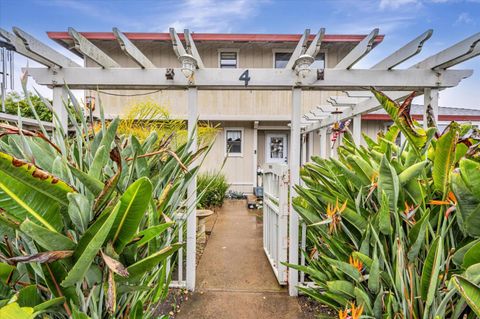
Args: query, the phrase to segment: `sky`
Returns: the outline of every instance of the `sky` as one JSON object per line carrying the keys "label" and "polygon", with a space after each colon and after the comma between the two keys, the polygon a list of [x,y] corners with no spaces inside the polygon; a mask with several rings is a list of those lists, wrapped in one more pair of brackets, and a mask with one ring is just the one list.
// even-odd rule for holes
{"label": "sky", "polygon": [[[373,29],[378,27],[385,36],[385,40],[357,64],[354,68],[367,68],[428,29],[433,29],[433,35],[426,43],[421,53],[398,67],[405,68],[464,39],[480,31],[480,0],[319,0],[315,1],[297,0],[180,0],[172,1],[130,0],[82,0],[0,0],[0,27],[10,32],[13,26],[19,27],[60,52],[81,63],[80,59],[48,38],[45,31],[66,31],[69,26],[79,31],[111,31],[114,26],[125,32],[167,32],[169,27],[175,27],[179,32],[187,27],[193,32],[234,33],[303,33],[304,29],[310,28],[314,34],[322,27],[326,28],[326,33],[367,34]],[[474,73],[471,77],[462,81],[458,87],[442,91],[439,102],[440,106],[471,107],[480,109],[480,55],[471,60],[460,64],[456,68],[474,69]],[[19,89],[20,68],[27,65],[27,60],[16,54],[15,61],[16,90]],[[36,86],[30,78],[29,87],[35,86],[43,95],[52,96],[49,89]],[[36,62],[29,61],[29,66],[37,66]]]}

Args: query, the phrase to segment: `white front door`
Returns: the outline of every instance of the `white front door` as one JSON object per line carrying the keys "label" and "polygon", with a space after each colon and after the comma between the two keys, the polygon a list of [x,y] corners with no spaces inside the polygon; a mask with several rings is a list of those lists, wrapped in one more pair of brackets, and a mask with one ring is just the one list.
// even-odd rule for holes
{"label": "white front door", "polygon": [[283,133],[266,133],[266,140],[265,144],[266,148],[265,153],[265,157],[266,163],[287,163],[288,146],[287,145],[287,134]]}

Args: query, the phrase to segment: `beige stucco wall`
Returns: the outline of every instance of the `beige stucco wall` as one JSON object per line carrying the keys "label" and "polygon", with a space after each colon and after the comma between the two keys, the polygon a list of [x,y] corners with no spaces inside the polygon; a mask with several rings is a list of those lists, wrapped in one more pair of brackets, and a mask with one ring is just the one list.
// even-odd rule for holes
{"label": "beige stucco wall", "polygon": [[[207,90],[198,92],[198,104],[201,117],[206,118],[216,118],[220,115],[231,115],[240,116],[244,119],[263,119],[270,116],[274,120],[286,119],[290,116],[291,108],[291,91],[255,91],[245,90],[239,91],[231,90],[213,91]],[[197,43],[198,50],[206,67],[214,68],[218,67],[219,51],[223,49],[238,50],[238,62],[240,68],[272,68],[274,52],[281,50],[294,50],[295,43],[256,43]],[[185,118],[187,113],[187,97],[185,91],[168,91],[164,90],[143,96],[114,96],[106,94],[99,94],[102,102],[106,115],[112,117],[127,113],[130,107],[135,104],[146,101],[153,101],[167,108],[173,117]],[[158,67],[181,67],[169,43],[137,41],[135,45]],[[93,41],[95,45],[104,51],[123,67],[138,67],[120,48],[115,41]],[[341,92],[329,91],[304,91],[302,95],[302,112],[305,113],[321,104],[325,104],[328,97],[332,95],[341,95]],[[345,56],[352,47],[338,44],[329,44],[324,51],[328,68],[335,66],[339,60]],[[154,90],[125,90],[121,91],[105,91],[110,93],[126,95],[148,93]],[[86,66],[97,66],[95,62],[87,59]]]}

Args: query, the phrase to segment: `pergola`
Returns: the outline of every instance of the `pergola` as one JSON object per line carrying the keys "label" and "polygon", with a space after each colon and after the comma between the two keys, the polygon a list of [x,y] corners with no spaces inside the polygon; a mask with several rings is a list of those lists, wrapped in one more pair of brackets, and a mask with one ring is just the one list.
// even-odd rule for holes
{"label": "pergola", "polygon": [[[296,195],[292,186],[299,183],[301,135],[320,130],[321,140],[321,156],[327,148],[326,129],[337,121],[353,119],[353,134],[356,141],[360,141],[361,115],[379,109],[380,105],[367,89],[372,86],[387,93],[393,100],[403,100],[412,90],[424,95],[425,107],[429,106],[437,116],[439,91],[459,84],[461,80],[470,76],[474,71],[450,68],[480,54],[480,32],[406,69],[396,69],[398,65],[420,52],[424,43],[430,38],[432,31],[427,31],[395,51],[369,69],[355,69],[354,65],[374,48],[373,44],[379,30],[375,29],[367,36],[333,68],[315,69],[310,67],[321,48],[326,29],[320,29],[313,40],[309,41],[310,31],[306,29],[284,69],[232,69],[206,68],[196,48],[193,35],[187,29],[180,35],[172,28],[170,34],[173,49],[181,64],[182,68],[158,68],[134,45],[127,35],[115,28],[113,32],[125,54],[138,64],[137,68],[122,67],[80,33],[70,27],[68,31],[74,42],[75,50],[97,63],[100,67],[81,66],[20,29],[14,26],[12,34],[0,28],[0,37],[4,39],[1,44],[45,66],[41,68],[29,68],[28,72],[38,84],[53,88],[53,107],[60,117],[62,126],[67,127],[67,114],[62,102],[66,99],[65,83],[72,89],[112,90],[141,89],[184,90],[188,91],[188,131],[190,137],[195,138],[195,127],[198,119],[197,90],[290,90],[292,94],[291,105],[290,182],[289,248],[288,261],[296,265],[299,260],[299,217],[291,205],[291,198]],[[195,266],[196,234],[194,206],[196,195],[196,183],[194,180],[188,188],[189,213],[187,219],[187,262],[186,285],[192,291],[195,287]],[[302,116],[301,111],[302,90],[345,91],[346,96],[334,96],[329,99],[330,105],[321,105],[315,110]],[[297,295],[298,271],[290,268],[288,278],[290,295]],[[331,115],[327,108],[342,108],[342,113],[338,116]]]}

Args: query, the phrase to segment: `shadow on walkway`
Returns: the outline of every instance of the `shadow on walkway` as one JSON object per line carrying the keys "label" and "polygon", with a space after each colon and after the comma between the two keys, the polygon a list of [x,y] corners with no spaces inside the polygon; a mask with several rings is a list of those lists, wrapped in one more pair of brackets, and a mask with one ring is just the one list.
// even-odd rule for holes
{"label": "shadow on walkway", "polygon": [[183,305],[177,318],[301,318],[301,312],[296,298],[289,297],[287,290],[279,285],[263,250],[262,223],[257,217],[246,208],[246,202],[229,200],[224,205],[220,211],[211,235],[197,269],[197,286],[196,291],[190,299]]}

